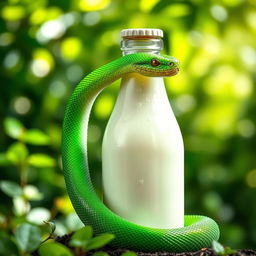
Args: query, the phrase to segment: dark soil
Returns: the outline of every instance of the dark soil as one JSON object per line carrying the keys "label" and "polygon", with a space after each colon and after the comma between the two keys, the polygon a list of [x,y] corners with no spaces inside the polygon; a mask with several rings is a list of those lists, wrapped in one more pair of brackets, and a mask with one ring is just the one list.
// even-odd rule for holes
{"label": "dark soil", "polygon": [[[175,253],[165,252],[158,252],[150,253],[140,252],[136,252],[138,256],[219,256],[210,248],[202,248],[201,250],[194,252]],[[114,256],[118,256],[122,253],[129,250],[125,249],[116,249],[110,247],[110,246],[106,246],[100,249],[100,250],[108,253],[109,255]],[[236,256],[256,256],[256,251],[248,249],[242,249],[244,250],[238,250],[235,254],[231,254],[229,255]],[[60,243],[63,244],[68,247],[72,250],[68,245],[69,242],[72,234],[68,234],[61,237],[57,237],[55,240]],[[91,251],[86,254],[88,256],[92,255],[95,251]]]}

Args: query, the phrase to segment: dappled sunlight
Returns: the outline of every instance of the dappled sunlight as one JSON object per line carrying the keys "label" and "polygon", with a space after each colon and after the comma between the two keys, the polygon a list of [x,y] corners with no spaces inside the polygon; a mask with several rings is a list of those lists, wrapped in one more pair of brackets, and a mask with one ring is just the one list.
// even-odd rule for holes
{"label": "dappled sunlight", "polygon": [[158,4],[159,0],[141,0],[139,3],[140,9],[145,12],[149,12],[156,4],[157,2]]}
{"label": "dappled sunlight", "polygon": [[[23,218],[35,224],[38,218],[56,218],[56,234],[64,234],[81,225],[67,196],[62,170],[61,153],[61,129],[66,104],[77,83],[86,75],[98,67],[120,57],[120,30],[125,28],[152,27],[164,29],[164,54],[173,55],[180,61],[180,72],[175,77],[165,78],[166,90],[183,135],[185,148],[186,186],[186,213],[207,215],[216,220],[221,228],[221,242],[232,247],[251,247],[256,243],[255,222],[256,216],[255,193],[256,185],[255,154],[256,118],[255,114],[256,56],[256,5],[254,0],[188,1],[138,0],[125,1],[105,0],[38,1],[8,0],[1,3],[0,15],[1,19],[0,45],[1,65],[1,109],[4,121],[1,132],[0,164],[3,168],[0,178],[8,183],[0,184],[2,203],[1,208],[0,225],[6,225],[6,215],[10,214],[16,224]],[[113,85],[105,89],[96,100],[91,112],[88,137],[88,155],[92,178],[97,193],[101,195],[101,147],[105,126],[114,107],[120,81],[116,81]],[[5,229],[14,229],[10,225]]]}
{"label": "dappled sunlight", "polygon": [[237,120],[237,117],[239,113],[239,105],[233,102],[226,103],[217,100],[215,101],[211,101],[204,109],[200,110],[197,115],[194,119],[193,125],[197,131],[197,132],[202,133],[212,133],[218,137],[223,138],[231,136],[234,132],[235,124]]}
{"label": "dappled sunlight", "polygon": [[246,99],[251,95],[253,87],[251,79],[247,75],[240,73],[231,66],[220,66],[213,71],[211,76],[205,81],[204,88],[205,92],[211,96],[215,96],[219,98],[229,98]]}
{"label": "dappled sunlight", "polygon": [[38,77],[42,77],[46,76],[50,72],[54,65],[54,60],[51,54],[48,50],[42,48],[40,49],[35,49],[33,53],[33,59],[31,63],[31,70],[34,75]]}
{"label": "dappled sunlight", "polygon": [[79,4],[79,8],[83,11],[95,11],[100,10],[105,8],[110,4],[111,0],[78,0]]}
{"label": "dappled sunlight", "polygon": [[20,59],[20,54],[17,50],[13,50],[9,52],[6,56],[3,62],[4,66],[8,69],[11,69],[15,67],[18,63]]}
{"label": "dappled sunlight", "polygon": [[52,20],[57,18],[63,13],[61,9],[57,7],[50,7],[48,8],[39,8],[34,11],[30,16],[30,23],[33,25],[39,25],[49,20]]}
{"label": "dappled sunlight", "polygon": [[1,15],[5,20],[10,21],[17,21],[21,19],[26,16],[26,11],[24,7],[20,6],[16,6],[10,5],[9,6],[5,6],[1,11]]}
{"label": "dappled sunlight", "polygon": [[247,173],[246,178],[246,182],[248,186],[252,188],[256,188],[256,170],[254,169]]}
{"label": "dappled sunlight", "polygon": [[31,104],[30,99],[26,97],[21,96],[16,98],[15,98],[13,103],[13,107],[17,113],[23,115],[27,114],[30,110],[31,108]]}
{"label": "dappled sunlight", "polygon": [[109,117],[114,105],[114,101],[113,96],[105,94],[107,95],[102,95],[99,100],[95,103],[95,105],[94,109],[96,117],[101,118],[99,119],[104,119],[108,117]]}
{"label": "dappled sunlight", "polygon": [[[83,49],[81,40],[79,40],[79,38],[74,37],[71,37],[64,39],[61,45],[61,54],[64,59],[69,61],[73,60],[78,57],[81,53]],[[70,50],[71,49],[73,50]]]}

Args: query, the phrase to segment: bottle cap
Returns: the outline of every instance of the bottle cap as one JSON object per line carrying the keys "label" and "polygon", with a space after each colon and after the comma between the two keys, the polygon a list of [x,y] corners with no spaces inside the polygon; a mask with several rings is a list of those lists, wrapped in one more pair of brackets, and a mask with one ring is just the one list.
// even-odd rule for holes
{"label": "bottle cap", "polygon": [[134,29],[125,29],[121,31],[121,37],[126,38],[134,38],[138,39],[151,38],[162,38],[163,36],[163,31],[160,29],[142,28]]}

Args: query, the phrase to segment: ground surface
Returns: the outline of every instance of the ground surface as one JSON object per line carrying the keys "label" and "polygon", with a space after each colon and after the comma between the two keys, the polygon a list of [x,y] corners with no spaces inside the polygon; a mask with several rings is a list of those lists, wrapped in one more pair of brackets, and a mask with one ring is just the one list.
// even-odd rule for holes
{"label": "ground surface", "polygon": [[[150,253],[140,252],[136,252],[138,256],[217,256],[217,254],[210,248],[204,248],[199,251],[193,252],[178,253],[160,252]],[[104,251],[108,253],[109,255],[114,256],[118,256],[122,253],[128,250],[126,249],[114,249],[108,246],[105,247],[100,249],[100,251]],[[230,254],[233,256],[256,256],[256,251],[248,249],[244,250],[236,250],[238,251],[234,254]],[[68,246],[68,245],[71,235],[64,235],[64,236],[56,238],[56,241],[65,245]],[[85,255],[90,255],[94,252],[90,252]]]}

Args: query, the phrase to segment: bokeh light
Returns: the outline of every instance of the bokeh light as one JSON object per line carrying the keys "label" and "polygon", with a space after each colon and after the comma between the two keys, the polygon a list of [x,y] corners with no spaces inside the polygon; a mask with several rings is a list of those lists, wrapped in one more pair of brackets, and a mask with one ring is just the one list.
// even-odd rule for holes
{"label": "bokeh light", "polygon": [[[13,218],[29,215],[28,220],[34,222],[36,218],[48,218],[48,211],[54,212],[57,225],[56,234],[61,235],[73,230],[81,225],[68,198],[61,168],[61,129],[66,104],[76,84],[86,75],[98,67],[121,56],[120,43],[120,31],[125,28],[152,27],[164,29],[164,54],[174,55],[180,62],[180,74],[171,78],[164,78],[170,102],[182,131],[185,148],[185,175],[186,197],[185,209],[187,214],[204,214],[215,219],[220,226],[222,244],[237,248],[253,247],[256,242],[256,208],[255,204],[256,192],[256,167],[255,158],[256,118],[255,114],[256,56],[256,4],[254,0],[173,1],[159,0],[138,0],[122,1],[112,0],[30,1],[8,0],[1,3],[0,18],[1,30],[0,34],[1,76],[0,109],[4,123],[10,117],[17,118],[16,122],[11,119],[12,132],[1,131],[0,141],[1,149],[0,153],[1,179],[17,181],[18,173],[14,166],[8,165],[3,161],[5,152],[14,161],[13,148],[24,158],[31,154],[28,179],[28,184],[34,187],[26,187],[26,197],[37,197],[37,202],[29,203],[22,197],[16,197],[12,202],[3,196],[0,212],[7,213],[13,208]],[[101,93],[95,102],[90,118],[88,139],[89,149],[89,162],[93,181],[97,192],[101,194],[101,144],[107,122],[114,107],[120,81],[117,81]],[[40,143],[24,149],[26,131],[30,131],[30,138]],[[15,148],[12,143],[17,139],[20,140]],[[0,213],[0,224],[6,219]],[[41,164],[45,167],[35,167]]]}
{"label": "bokeh light", "polygon": [[31,107],[31,103],[29,98],[21,96],[16,98],[15,99],[13,105],[14,108],[17,113],[22,115],[26,114],[30,111]]}
{"label": "bokeh light", "polygon": [[252,188],[256,188],[256,169],[254,169],[247,173],[246,178],[247,185]]}

